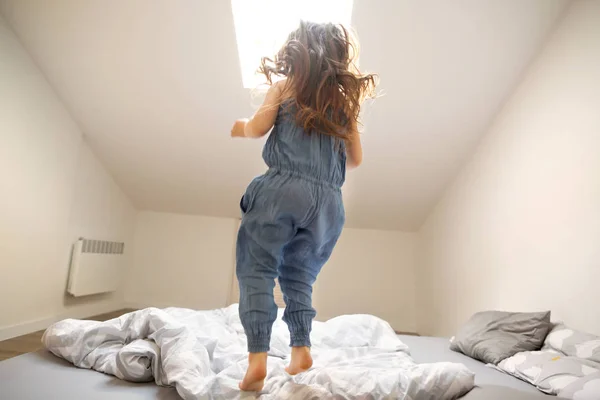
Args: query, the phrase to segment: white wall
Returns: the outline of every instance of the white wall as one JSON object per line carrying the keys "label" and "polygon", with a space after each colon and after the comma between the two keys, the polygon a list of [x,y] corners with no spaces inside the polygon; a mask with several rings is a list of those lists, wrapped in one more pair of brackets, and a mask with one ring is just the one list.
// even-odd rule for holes
{"label": "white wall", "polygon": [[232,284],[237,220],[232,219],[148,212],[139,212],[137,218],[135,236],[133,268],[129,272],[126,289],[126,304],[136,307],[155,306],[159,307],[176,306],[200,309],[206,309],[223,307],[227,304]]}
{"label": "white wall", "polygon": [[[133,268],[130,272],[126,293],[126,303],[131,306],[178,306],[202,309],[222,307],[229,303],[234,275],[235,257],[235,245],[238,223],[236,219],[206,217],[148,212],[140,212],[137,217]],[[345,229],[330,261],[324,268],[318,279],[314,296],[314,304],[321,320],[347,313],[369,313],[377,315],[389,321],[396,330],[415,331],[414,296],[414,273],[415,235],[397,232]]]}
{"label": "white wall", "polygon": [[563,320],[574,327],[600,334],[599,292],[600,272],[600,1],[579,1],[573,3],[569,12],[502,112],[497,118],[472,159],[448,191],[421,231],[420,263],[418,270],[418,327],[421,334],[449,335],[474,312],[485,309],[528,310],[551,309],[555,320]]}
{"label": "white wall", "polygon": [[363,313],[376,315],[388,321],[395,330],[406,332],[416,332],[415,301],[416,234],[390,231],[353,229],[345,228],[330,260],[322,270],[315,287],[315,307],[318,312],[318,319],[325,320],[339,315],[355,313]]}
{"label": "white wall", "polygon": [[121,307],[122,291],[112,294],[75,299],[65,295],[71,245],[80,236],[113,240],[123,240],[130,245],[133,231],[135,212],[128,200],[90,150],[77,126],[70,117],[2,20],[0,19],[0,299],[0,339],[41,328],[55,320],[69,316],[84,317]]}

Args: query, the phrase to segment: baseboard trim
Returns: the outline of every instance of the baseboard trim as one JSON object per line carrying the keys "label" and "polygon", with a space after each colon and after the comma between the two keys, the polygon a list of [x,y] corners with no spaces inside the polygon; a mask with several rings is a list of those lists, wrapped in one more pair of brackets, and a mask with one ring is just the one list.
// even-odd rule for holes
{"label": "baseboard trim", "polygon": [[74,307],[73,309],[67,310],[57,315],[45,318],[23,322],[18,324],[0,327],[0,341],[7,340],[16,337],[47,329],[51,325],[56,322],[69,318],[82,319],[97,315],[113,312],[125,308],[121,301],[118,303],[111,303],[99,305],[92,305],[84,307]]}
{"label": "baseboard trim", "polygon": [[396,331],[394,332],[398,335],[409,336],[421,336],[417,333],[413,332],[408,332]]}

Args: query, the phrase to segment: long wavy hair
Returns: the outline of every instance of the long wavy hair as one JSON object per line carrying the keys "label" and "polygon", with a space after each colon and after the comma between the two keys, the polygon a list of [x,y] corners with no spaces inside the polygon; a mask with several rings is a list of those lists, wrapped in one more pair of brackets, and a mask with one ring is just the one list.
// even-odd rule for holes
{"label": "long wavy hair", "polygon": [[356,64],[359,52],[358,43],[350,31],[341,25],[329,23],[315,23],[302,21],[297,29],[290,33],[285,43],[273,59],[264,57],[258,72],[265,75],[268,84],[272,85],[275,77],[287,77],[283,92],[283,98],[292,98],[296,106],[296,123],[308,133],[316,132],[348,140],[347,133],[350,127],[358,124],[361,105],[365,98],[374,98],[377,81],[377,74],[362,74]]}

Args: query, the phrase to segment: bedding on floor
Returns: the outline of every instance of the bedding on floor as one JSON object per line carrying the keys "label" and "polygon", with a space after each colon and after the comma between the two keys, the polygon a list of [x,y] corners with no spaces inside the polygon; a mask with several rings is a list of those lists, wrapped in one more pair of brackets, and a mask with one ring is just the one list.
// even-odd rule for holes
{"label": "bedding on floor", "polygon": [[450,349],[487,363],[489,366],[530,384],[543,393],[573,400],[600,400],[600,337],[568,328],[562,324],[553,325],[550,321],[550,312],[520,313],[497,311],[485,311],[474,314],[468,322],[463,325],[455,337],[450,340]]}
{"label": "bedding on floor", "polygon": [[[410,349],[411,356],[418,363],[426,363],[442,361],[464,364],[470,371],[475,372],[475,389],[468,393],[465,399],[475,398],[475,393],[480,389],[484,389],[482,395],[476,397],[487,400],[494,398],[489,392],[489,387],[495,387],[514,390],[525,395],[531,395],[531,398],[552,400],[556,399],[545,395],[530,384],[490,367],[484,363],[469,357],[461,353],[453,351],[449,348],[448,342],[448,338],[416,336],[407,336],[401,335],[400,338]],[[498,398],[502,400],[512,400],[514,397],[507,396]]]}
{"label": "bedding on floor", "polygon": [[[0,362],[0,399],[36,400],[43,399],[82,400],[182,400],[174,388],[158,386],[153,382],[143,383],[131,383],[106,374],[99,373],[90,369],[77,368],[63,359],[55,356],[45,349],[34,353],[30,353]],[[459,400],[553,400],[557,398],[547,396],[528,383],[489,367],[482,363],[449,349],[447,338],[420,337],[414,336],[400,336],[401,341],[409,347],[411,355],[416,363],[450,362],[463,364],[475,374],[475,388]],[[253,395],[240,394],[239,399],[254,399]]]}
{"label": "bedding on floor", "polygon": [[543,347],[540,351],[523,351],[501,361],[497,366],[499,370],[523,380],[535,386],[542,392],[562,397],[566,399],[583,400],[600,400],[600,341],[600,337],[570,329],[562,325],[557,325],[545,339]]}
{"label": "bedding on floor", "polygon": [[[42,340],[48,350],[81,368],[88,368],[116,376],[125,380],[140,382],[154,380],[158,385],[175,387],[183,399],[223,399],[239,397],[238,383],[243,376],[247,365],[246,340],[238,315],[237,304],[224,309],[205,311],[195,311],[177,308],[140,310],[106,322],[66,320],[54,324],[46,331]],[[311,370],[294,377],[287,375],[284,370],[287,363],[289,336],[286,326],[279,317],[274,326],[269,357],[269,371],[262,398],[310,399],[337,396],[341,398],[356,398],[367,395],[371,398],[425,399],[438,400],[458,398],[473,389],[474,375],[464,365],[444,362],[417,365],[409,355],[408,348],[385,321],[369,315],[354,315],[335,318],[324,323],[315,322],[312,335],[315,364]]]}

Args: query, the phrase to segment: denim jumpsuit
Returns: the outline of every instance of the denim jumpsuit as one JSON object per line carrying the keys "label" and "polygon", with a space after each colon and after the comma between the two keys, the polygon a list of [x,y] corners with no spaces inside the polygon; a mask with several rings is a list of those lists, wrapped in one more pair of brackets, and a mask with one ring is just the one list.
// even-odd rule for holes
{"label": "denim jumpsuit", "polygon": [[288,325],[291,341],[290,346],[310,346],[310,335],[312,323],[316,313],[312,306],[312,287],[321,268],[329,258],[342,230],[345,218],[341,189],[345,179],[346,155],[344,142],[329,135],[314,133],[308,134],[294,122],[295,106],[289,103],[280,106],[275,124],[263,150],[263,158],[269,168],[265,174],[254,179],[250,184],[240,202],[243,217],[238,234],[236,250],[237,265],[236,271],[240,287],[240,318],[246,333],[249,353],[268,352],[272,326],[277,316],[277,307],[272,293],[278,277],[286,306],[283,319]]}

